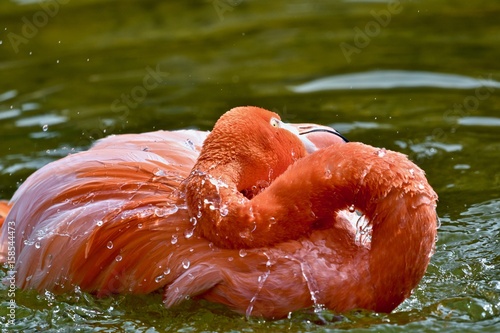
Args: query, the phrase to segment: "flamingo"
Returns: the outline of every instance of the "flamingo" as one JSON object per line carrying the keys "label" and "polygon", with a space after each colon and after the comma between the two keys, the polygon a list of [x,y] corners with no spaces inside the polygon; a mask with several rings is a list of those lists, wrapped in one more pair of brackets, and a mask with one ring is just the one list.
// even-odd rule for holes
{"label": "flamingo", "polygon": [[390,312],[409,296],[424,274],[434,250],[437,227],[436,205],[437,197],[421,169],[402,154],[356,142],[348,142],[332,128],[311,124],[284,124],[277,114],[257,107],[237,107],[222,115],[210,133],[191,130],[167,131],[111,136],[101,140],[88,150],[69,155],[38,170],[21,185],[5,210],[10,210],[4,220],[0,242],[0,260],[5,262],[10,248],[8,226],[15,226],[15,267],[17,288],[63,293],[78,288],[101,297],[114,293],[147,293],[163,289],[165,307],[172,307],[189,298],[200,298],[224,304],[238,313],[269,318],[281,318],[296,310],[313,307],[330,309],[339,313],[355,309]]}

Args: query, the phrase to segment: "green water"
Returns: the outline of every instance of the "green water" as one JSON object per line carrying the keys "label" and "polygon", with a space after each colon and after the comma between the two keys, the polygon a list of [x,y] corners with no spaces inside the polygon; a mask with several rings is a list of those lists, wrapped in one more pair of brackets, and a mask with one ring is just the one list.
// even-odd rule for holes
{"label": "green water", "polygon": [[[325,312],[326,324],[307,310],[280,321],[248,320],[218,305],[193,300],[168,311],[161,306],[161,295],[119,296],[101,299],[79,292],[60,296],[16,290],[16,325],[11,329],[24,332],[51,331],[207,332],[212,331],[249,332],[333,332],[337,331],[372,332],[424,331],[429,332],[500,332],[500,62],[500,3],[495,0],[432,0],[391,2],[377,1],[248,1],[244,0],[172,1],[53,0],[44,2],[3,0],[0,5],[0,198],[8,199],[27,176],[50,161],[86,148],[94,141],[110,134],[184,128],[210,129],[221,113],[236,105],[256,105],[279,112],[286,121],[323,123],[336,127],[350,139],[404,152],[427,172],[428,178],[440,197],[438,212],[442,222],[437,249],[426,275],[412,297],[391,314],[353,312],[341,316]],[[5,330],[10,296],[5,285],[0,288],[0,326]],[[298,92],[301,85],[326,77],[335,78],[307,92]],[[338,87],[331,84],[341,75],[349,75]],[[392,70],[404,71],[402,80],[391,75]],[[367,73],[360,83],[350,74]],[[419,74],[435,74],[418,81]],[[445,74],[461,75],[449,80]]]}

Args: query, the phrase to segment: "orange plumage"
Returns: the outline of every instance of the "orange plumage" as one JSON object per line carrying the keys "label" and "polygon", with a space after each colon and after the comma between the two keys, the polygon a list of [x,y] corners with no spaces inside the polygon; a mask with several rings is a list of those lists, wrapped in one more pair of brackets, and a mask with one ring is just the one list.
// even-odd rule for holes
{"label": "orange plumage", "polygon": [[[59,292],[69,291],[75,286],[102,296],[111,293],[148,293],[163,287],[166,307],[177,304],[187,297],[199,297],[225,304],[239,312],[273,318],[286,316],[290,311],[315,305],[339,311],[361,308],[389,313],[408,296],[424,274],[434,247],[436,232],[436,195],[428,183],[423,171],[401,154],[358,143],[344,143],[333,130],[314,125],[286,126],[275,113],[253,107],[240,107],[230,111],[219,120],[210,134],[191,130],[122,135],[99,140],[89,151],[73,154],[47,165],[30,176],[13,197],[11,209],[5,220],[16,226],[16,266],[18,287]],[[7,253],[7,229],[4,223],[0,240],[0,255],[4,261]],[[0,205],[0,215],[9,208]]]}

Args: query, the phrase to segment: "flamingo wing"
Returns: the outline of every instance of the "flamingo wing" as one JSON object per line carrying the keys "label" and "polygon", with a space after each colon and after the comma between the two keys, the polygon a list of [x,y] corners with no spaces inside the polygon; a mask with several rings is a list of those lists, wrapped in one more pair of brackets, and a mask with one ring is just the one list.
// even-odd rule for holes
{"label": "flamingo wing", "polygon": [[[148,291],[161,285],[140,282],[163,269],[152,264],[146,269],[142,266],[164,260],[165,254],[155,249],[168,239],[170,245],[171,235],[187,221],[186,209],[176,192],[195,162],[207,133],[194,131],[183,131],[167,132],[159,131],[150,133],[115,136],[98,141],[90,150],[69,156],[49,164],[32,175],[18,190],[12,200],[13,206],[5,221],[15,222],[16,233],[17,279],[19,287],[59,291],[70,285],[79,285],[86,290],[103,292],[132,291]],[[0,242],[1,259],[5,261],[7,253],[7,232],[3,230]],[[128,277],[116,286],[117,275]],[[142,265],[136,264],[145,257],[149,259]]]}

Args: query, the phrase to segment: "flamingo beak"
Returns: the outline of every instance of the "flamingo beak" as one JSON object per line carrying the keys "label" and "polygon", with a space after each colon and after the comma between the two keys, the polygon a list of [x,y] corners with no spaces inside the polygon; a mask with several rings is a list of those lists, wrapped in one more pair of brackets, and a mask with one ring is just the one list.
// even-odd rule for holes
{"label": "flamingo beak", "polygon": [[349,141],[337,131],[331,127],[314,124],[294,124],[282,123],[282,127],[297,135],[304,145],[308,153],[312,153],[317,150],[333,145],[342,144]]}

